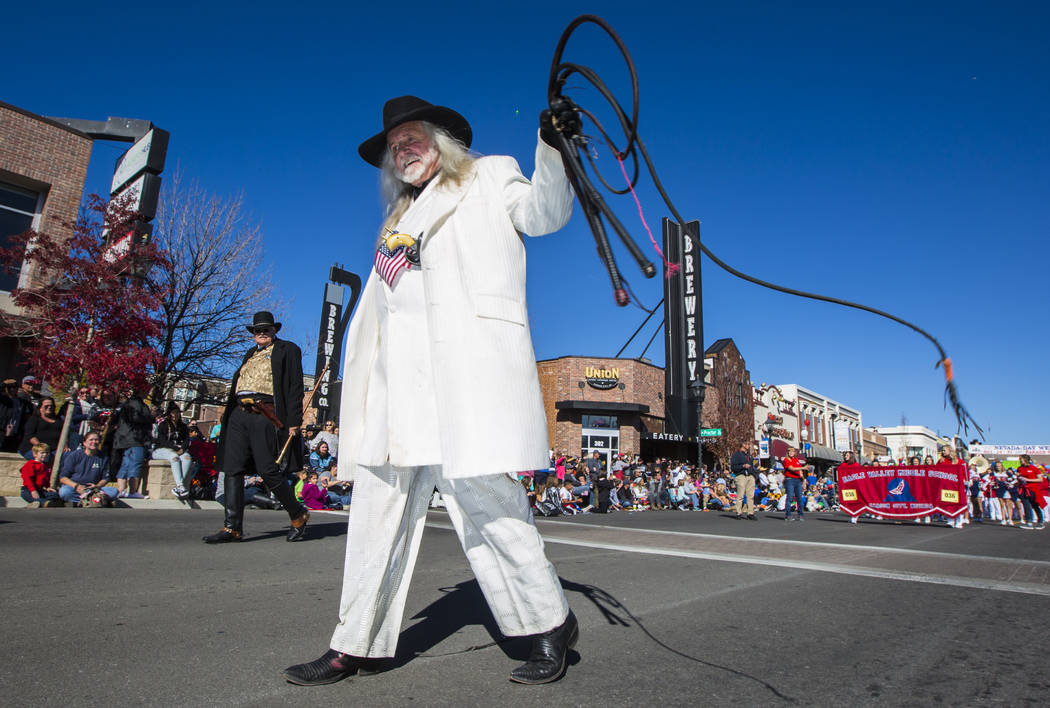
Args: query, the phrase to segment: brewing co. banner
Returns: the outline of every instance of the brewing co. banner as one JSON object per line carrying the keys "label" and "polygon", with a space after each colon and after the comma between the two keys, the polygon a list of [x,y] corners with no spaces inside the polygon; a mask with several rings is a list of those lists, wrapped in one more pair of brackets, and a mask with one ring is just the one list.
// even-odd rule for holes
{"label": "brewing co. banner", "polygon": [[838,468],[840,509],[853,517],[866,512],[888,518],[913,518],[938,513],[955,518],[967,509],[966,483],[968,479],[968,468],[964,463],[887,467],[852,465],[842,465]]}

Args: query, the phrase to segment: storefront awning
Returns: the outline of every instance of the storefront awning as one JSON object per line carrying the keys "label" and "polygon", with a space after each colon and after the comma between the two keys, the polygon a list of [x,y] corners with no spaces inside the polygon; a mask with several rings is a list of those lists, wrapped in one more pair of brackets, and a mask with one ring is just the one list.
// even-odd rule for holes
{"label": "storefront awning", "polygon": [[810,459],[824,460],[837,463],[842,462],[842,453],[830,448],[821,445],[811,444],[810,449],[805,452],[805,458]]}
{"label": "storefront awning", "polygon": [[614,412],[627,412],[648,413],[650,409],[649,405],[634,403],[612,402],[577,400],[562,400],[555,403],[555,409],[571,409],[589,411]]}

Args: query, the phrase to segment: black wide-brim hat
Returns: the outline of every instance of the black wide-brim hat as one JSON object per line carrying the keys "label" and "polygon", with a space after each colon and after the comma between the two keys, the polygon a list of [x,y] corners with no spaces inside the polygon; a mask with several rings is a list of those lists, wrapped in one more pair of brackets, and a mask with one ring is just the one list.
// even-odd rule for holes
{"label": "black wide-brim hat", "polygon": [[447,107],[437,106],[415,96],[407,95],[391,99],[385,103],[383,110],[383,131],[364,141],[358,148],[359,155],[367,162],[376,167],[381,167],[384,152],[387,148],[387,133],[401,124],[413,121],[426,121],[446,129],[455,138],[469,148],[472,141],[472,130],[467,120],[457,112]]}
{"label": "black wide-brim hat", "polygon": [[273,326],[275,333],[281,329],[282,324],[275,321],[272,313],[268,311],[259,311],[253,315],[253,321],[251,325],[246,325],[246,329],[253,334],[256,327]]}

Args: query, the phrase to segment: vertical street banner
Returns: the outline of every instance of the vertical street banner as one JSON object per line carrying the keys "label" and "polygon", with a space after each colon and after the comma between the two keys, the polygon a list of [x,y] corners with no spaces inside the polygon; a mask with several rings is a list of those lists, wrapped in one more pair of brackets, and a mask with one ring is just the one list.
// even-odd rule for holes
{"label": "vertical street banner", "polygon": [[966,489],[969,472],[964,463],[934,465],[885,467],[853,465],[840,465],[838,469],[838,481],[840,509],[854,517],[867,513],[895,519],[913,518],[939,513],[951,517],[959,516],[967,509],[968,501]]}
{"label": "vertical street banner", "polygon": [[684,229],[677,222],[663,218],[663,241],[664,255],[668,262],[679,264],[679,268],[664,278],[665,336],[665,408],[666,432],[695,436],[697,432],[695,384],[704,382],[704,363],[700,253],[690,235],[699,238],[699,221],[686,222]]}
{"label": "vertical street banner", "polygon": [[332,283],[326,283],[321,313],[316,362],[315,376],[320,376],[324,372],[314,403],[318,410],[317,421],[320,423],[329,419],[330,410],[333,406],[331,384],[338,370],[342,338],[341,321],[342,317],[344,290],[342,286]]}

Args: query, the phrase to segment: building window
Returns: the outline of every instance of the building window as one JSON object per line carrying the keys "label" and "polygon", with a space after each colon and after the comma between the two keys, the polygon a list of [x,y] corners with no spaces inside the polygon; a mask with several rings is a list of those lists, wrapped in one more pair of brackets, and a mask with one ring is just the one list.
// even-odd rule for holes
{"label": "building window", "polygon": [[[22,233],[34,227],[40,201],[38,193],[0,181],[0,246],[6,248],[11,245],[11,237]],[[0,290],[11,291],[18,286],[19,272],[0,271]]]}
{"label": "building window", "polygon": [[618,430],[618,416],[604,416],[588,414],[582,415],[582,428],[587,429],[607,429]]}

